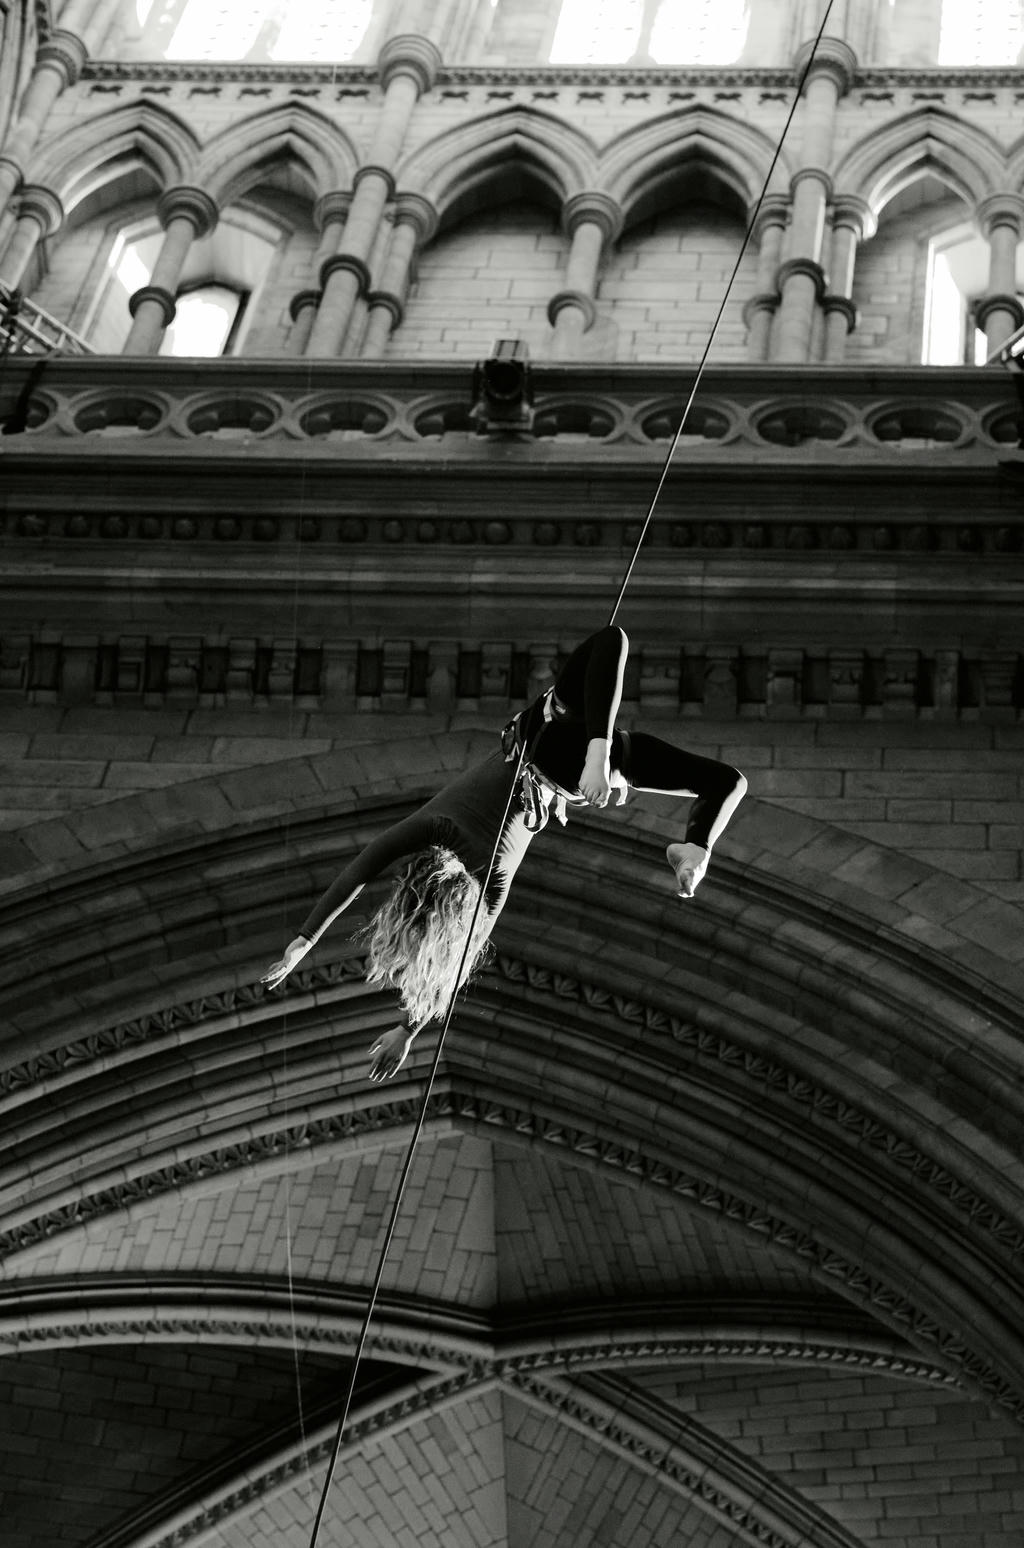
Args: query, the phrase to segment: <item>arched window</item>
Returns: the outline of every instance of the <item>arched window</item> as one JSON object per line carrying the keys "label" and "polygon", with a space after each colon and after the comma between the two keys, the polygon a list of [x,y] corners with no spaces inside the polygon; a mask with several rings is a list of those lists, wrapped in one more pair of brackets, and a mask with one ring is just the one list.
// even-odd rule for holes
{"label": "arched window", "polygon": [[550,54],[550,62],[601,65],[633,63],[687,66],[710,66],[734,63],[743,51],[749,24],[749,0],[563,0]]}
{"label": "arched window", "polygon": [[[934,238],[929,246],[928,281],[926,300],[923,364],[935,365],[984,364],[989,349],[984,332],[976,326],[974,305],[988,290],[989,246],[971,224],[963,224]],[[1020,299],[1024,300],[1024,252],[1022,248],[1018,263],[1016,290]]]}
{"label": "arched window", "polygon": [[179,293],[176,299],[176,314],[174,320],[166,330],[160,348],[160,355],[182,357],[217,357],[231,352],[231,346],[238,332],[248,297],[246,292],[221,284],[203,284]]}
{"label": "arched window", "polygon": [[943,0],[938,55],[938,64],[953,66],[1012,66],[1016,64],[1024,42],[1024,0]]}

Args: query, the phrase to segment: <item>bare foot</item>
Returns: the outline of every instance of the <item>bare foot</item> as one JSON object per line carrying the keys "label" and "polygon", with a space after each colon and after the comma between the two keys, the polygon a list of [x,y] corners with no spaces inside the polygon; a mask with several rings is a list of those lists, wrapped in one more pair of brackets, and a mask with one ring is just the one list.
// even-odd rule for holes
{"label": "bare foot", "polygon": [[592,739],[588,744],[585,763],[579,782],[579,789],[590,805],[603,808],[608,802],[611,786],[611,778],[609,758],[610,747],[607,739]]}
{"label": "bare foot", "polygon": [[704,847],[691,843],[673,843],[667,847],[666,856],[675,874],[679,896],[687,899],[693,896],[706,871],[709,859],[709,851]]}

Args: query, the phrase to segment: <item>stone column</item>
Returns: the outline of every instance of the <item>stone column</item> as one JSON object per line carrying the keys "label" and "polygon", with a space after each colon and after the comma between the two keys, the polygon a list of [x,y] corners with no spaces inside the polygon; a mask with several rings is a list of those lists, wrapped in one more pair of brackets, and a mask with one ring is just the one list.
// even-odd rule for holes
{"label": "stone column", "polygon": [[380,55],[380,74],[384,100],[368,162],[355,175],[352,201],[345,229],[342,249],[324,262],[319,273],[323,295],[305,353],[317,357],[335,357],[342,347],[357,299],[371,286],[369,260],[385,205],[394,195],[393,167],[402,146],[413,111],[420,96],[432,86],[442,62],[440,52],[429,39],[416,35],[400,35],[389,40]]}
{"label": "stone column", "polygon": [[10,288],[17,288],[41,240],[55,233],[64,221],[64,210],[59,198],[44,186],[26,185],[21,190],[17,203],[17,221],[0,266],[0,280]]}
{"label": "stone column", "polygon": [[[352,198],[350,193],[336,190],[323,195],[314,208],[314,220],[320,233],[320,240],[313,258],[313,273],[319,276],[323,263],[337,251]],[[289,309],[294,326],[288,338],[288,349],[291,354],[302,355],[305,351],[323,294],[318,288],[307,288],[297,292],[292,298]]]}
{"label": "stone column", "polygon": [[133,321],[122,353],[133,355],[152,355],[158,352],[165,328],[174,320],[177,286],[193,241],[209,233],[216,224],[218,210],[212,199],[202,190],[192,187],[176,187],[165,192],[158,203],[158,213],[166,234],[148,285],[141,288],[130,298],[129,305]]}
{"label": "stone column", "polygon": [[[792,214],[788,257],[778,271],[776,285],[781,297],[773,356],[780,361],[801,362],[808,360],[815,307],[825,294],[825,276],[820,262],[827,201],[831,194],[831,180],[824,169],[830,162],[838,102],[852,83],[857,59],[849,45],[839,38],[826,37],[817,50],[805,86],[804,130],[801,148],[801,165],[791,181]],[[811,44],[805,44],[797,57],[797,72],[802,73]]]}
{"label": "stone column", "polygon": [[853,282],[857,250],[860,243],[874,235],[878,223],[866,202],[857,196],[849,195],[837,198],[833,207],[830,267],[830,288],[822,303],[825,314],[824,359],[825,363],[837,363],[842,360],[848,335],[854,330],[857,320],[857,310],[852,301]]}
{"label": "stone column", "polygon": [[782,195],[768,195],[763,201],[754,226],[753,239],[757,241],[759,253],[754,295],[745,303],[743,315],[748,331],[748,355],[752,362],[763,362],[769,359],[772,322],[779,304],[779,297],[775,285],[788,213],[788,200]]}
{"label": "stone column", "polygon": [[62,26],[53,32],[37,53],[35,66],[20,103],[18,115],[11,133],[0,154],[0,214],[4,211],[11,196],[21,180],[25,163],[44,127],[52,106],[63,90],[78,79],[87,57],[87,48],[80,36]]}
{"label": "stone column", "polygon": [[989,356],[993,354],[1024,322],[1024,308],[1018,298],[1016,277],[1017,253],[1024,213],[1024,199],[1013,193],[998,193],[983,200],[976,209],[975,218],[990,248],[988,292],[977,304],[975,311],[977,326],[985,331]]}
{"label": "stone column", "polygon": [[361,351],[362,358],[378,358],[383,355],[393,332],[401,324],[417,251],[431,239],[437,229],[438,217],[434,206],[422,196],[407,193],[397,198],[391,240],[378,287],[367,295],[369,314]]}
{"label": "stone column", "polygon": [[572,241],[565,272],[565,287],[553,296],[548,307],[548,319],[555,332],[553,355],[559,360],[579,358],[581,337],[592,327],[597,315],[595,301],[598,271],[605,245],[617,238],[622,228],[622,213],[617,203],[608,195],[598,190],[575,194],[566,202],[563,213],[563,224]]}

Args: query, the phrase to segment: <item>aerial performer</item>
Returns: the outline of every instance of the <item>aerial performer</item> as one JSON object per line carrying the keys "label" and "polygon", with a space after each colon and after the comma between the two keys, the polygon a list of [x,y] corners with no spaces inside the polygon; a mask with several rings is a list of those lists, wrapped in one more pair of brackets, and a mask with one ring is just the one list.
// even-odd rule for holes
{"label": "aerial performer", "polygon": [[[419,1030],[445,1014],[462,963],[461,988],[486,958],[489,937],[533,836],[543,828],[552,808],[563,823],[567,806],[605,807],[614,789],[620,806],[631,789],[693,798],[682,839],[669,844],[666,853],[680,898],[691,898],[705,873],[711,851],[747,790],[745,777],[729,765],[678,748],[648,733],[615,729],[629,644],[623,630],[611,625],[588,638],[567,658],[552,687],[506,725],[501,748],[452,781],[415,813],[372,840],[321,896],[282,956],[261,979],[271,989],[281,983],[372,880],[397,861],[410,857],[389,895],[359,936],[368,945],[368,983],[397,988],[407,1022],[385,1031],[370,1051],[372,1081],[388,1079],[400,1069]],[[517,788],[510,803],[508,794],[518,759]],[[474,939],[466,947],[475,914]]]}

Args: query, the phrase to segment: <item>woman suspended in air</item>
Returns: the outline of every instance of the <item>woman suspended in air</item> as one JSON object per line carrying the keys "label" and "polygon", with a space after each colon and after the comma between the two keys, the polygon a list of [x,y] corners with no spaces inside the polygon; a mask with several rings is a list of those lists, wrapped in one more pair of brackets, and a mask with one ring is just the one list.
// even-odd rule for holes
{"label": "woman suspended in air", "polygon": [[[483,885],[486,889],[459,986],[465,983],[485,956],[489,936],[532,838],[544,825],[552,808],[564,823],[566,805],[605,807],[613,789],[622,805],[629,789],[694,797],[683,837],[665,850],[680,897],[691,898],[706,871],[710,853],[746,790],[745,776],[726,764],[681,750],[645,732],[615,729],[628,646],[624,632],[610,625],[581,644],[565,662],[553,686],[506,726],[501,749],[451,782],[414,814],[374,839],[323,894],[280,959],[261,979],[269,988],[279,985],[370,882],[396,861],[412,857],[362,935],[368,945],[368,982],[398,989],[407,1023],[385,1031],[371,1050],[371,1080],[393,1077],[404,1061],[416,1035],[431,1020],[445,1016]],[[508,803],[513,767],[525,747],[515,794]]]}

